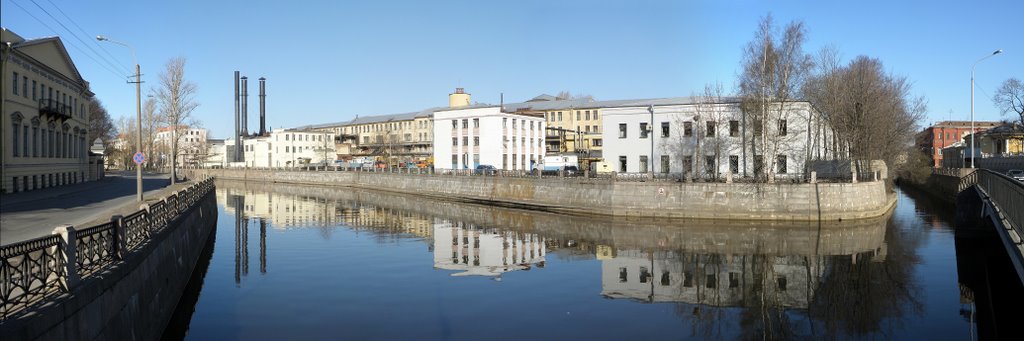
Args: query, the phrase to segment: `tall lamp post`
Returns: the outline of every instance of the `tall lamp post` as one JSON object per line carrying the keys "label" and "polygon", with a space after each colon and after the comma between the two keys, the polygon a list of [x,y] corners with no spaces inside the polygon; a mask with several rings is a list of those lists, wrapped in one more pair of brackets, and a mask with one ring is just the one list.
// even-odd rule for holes
{"label": "tall lamp post", "polygon": [[[99,41],[105,41],[124,46],[130,49],[135,65],[135,82],[128,82],[131,83],[135,83],[137,92],[137,128],[138,136],[136,146],[137,152],[142,152],[142,136],[141,113],[141,72],[134,47],[126,43],[113,40],[101,35],[95,38]],[[136,167],[137,201],[143,202],[142,167],[140,162]]]}
{"label": "tall lamp post", "polygon": [[995,51],[991,54],[984,57],[975,62],[972,66],[971,73],[971,140],[970,147],[971,159],[970,168],[975,168],[975,158],[977,154],[976,151],[975,138],[976,132],[975,128],[974,109],[974,82],[975,68],[977,64],[986,59],[993,56],[1001,53],[1003,51],[1000,49]]}

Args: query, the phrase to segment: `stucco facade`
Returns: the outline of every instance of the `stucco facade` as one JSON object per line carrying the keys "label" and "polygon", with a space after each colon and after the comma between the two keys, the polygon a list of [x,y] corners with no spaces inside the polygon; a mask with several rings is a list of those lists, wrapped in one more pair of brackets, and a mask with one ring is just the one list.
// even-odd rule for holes
{"label": "stucco facade", "polygon": [[27,40],[4,28],[1,39],[12,44],[0,46],[0,59],[2,63],[2,104],[2,143],[2,174],[0,184],[4,193],[18,192],[75,183],[90,180],[88,147],[92,141],[86,141],[88,125],[87,102],[94,95],[68,55],[59,37],[52,37]]}
{"label": "stucco facade", "polygon": [[544,143],[545,122],[541,117],[518,115],[504,112],[497,106],[441,110],[435,111],[433,132],[434,140],[433,156],[435,169],[472,169],[479,165],[491,165],[498,169],[513,170],[529,170],[532,164],[542,159],[545,154]]}

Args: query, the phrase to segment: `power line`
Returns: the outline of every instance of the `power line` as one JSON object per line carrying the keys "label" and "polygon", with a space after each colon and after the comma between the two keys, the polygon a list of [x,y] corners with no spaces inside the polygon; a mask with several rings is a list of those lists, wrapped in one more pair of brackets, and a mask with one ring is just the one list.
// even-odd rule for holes
{"label": "power line", "polygon": [[55,21],[59,25],[63,28],[73,37],[83,44],[98,57],[116,69],[119,67],[115,63],[111,62],[106,58],[102,55],[95,51],[88,43],[83,40],[76,34],[72,31],[60,20],[55,17],[48,11],[40,5],[34,0],[28,0],[34,4],[48,16]]}
{"label": "power line", "polygon": [[[101,44],[96,40],[91,38],[95,37],[86,32],[82,27],[50,0],[46,0],[55,8],[76,27],[85,35],[88,40],[98,47],[115,61],[119,61],[117,57],[112,54]],[[131,74],[132,72],[130,69],[122,64],[125,69],[126,73]]]}
{"label": "power line", "polygon": [[[96,62],[99,66],[108,71],[112,74],[120,78],[125,76],[112,69],[108,66],[101,63],[76,45],[72,44],[69,40],[66,45],[74,48],[80,52],[82,52],[82,54]],[[12,1],[11,3],[18,7],[31,17],[44,26],[52,31],[59,36],[59,32],[34,15],[26,9],[17,3]]]}

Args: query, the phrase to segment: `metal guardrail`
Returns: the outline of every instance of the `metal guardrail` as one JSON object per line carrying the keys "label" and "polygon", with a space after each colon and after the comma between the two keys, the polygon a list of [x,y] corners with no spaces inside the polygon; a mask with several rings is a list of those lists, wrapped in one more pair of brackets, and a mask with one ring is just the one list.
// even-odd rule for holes
{"label": "metal guardrail", "polygon": [[152,237],[165,230],[169,221],[190,208],[214,189],[213,179],[209,178],[162,199],[151,205],[144,204],[139,210],[125,217],[115,216],[109,222],[79,230],[70,226],[57,228],[53,234],[0,247],[0,321],[51,296],[72,290],[82,278],[86,278],[122,260],[128,255],[139,251]]}
{"label": "metal guardrail", "polygon": [[[227,168],[237,170],[265,170],[295,172],[349,172],[395,174],[403,174],[423,176],[490,176],[516,178],[555,179],[575,180],[582,179],[601,180],[621,182],[713,182],[724,183],[728,182],[726,174],[719,174],[715,176],[704,176],[696,175],[688,176],[684,173],[637,173],[614,172],[606,173],[593,173],[585,171],[570,173],[563,171],[546,171],[538,173],[533,171],[519,170],[507,170],[443,169],[437,170],[426,168],[404,167],[377,168],[365,167],[320,166],[311,166],[307,167],[261,167]],[[797,173],[775,174],[775,183],[808,183],[812,182],[831,183],[870,182],[882,180],[882,175],[878,171],[853,173],[842,176],[825,178],[816,176],[814,172],[806,173]],[[744,183],[765,182],[756,178],[734,176],[731,181]]]}
{"label": "metal guardrail", "polygon": [[1024,236],[1024,193],[1024,184],[1010,177],[1000,173],[984,169],[980,169],[963,178],[961,184],[961,189],[965,185],[973,183],[982,188],[988,196],[990,201],[998,208],[1000,212],[1012,226],[1010,227],[1020,236]]}

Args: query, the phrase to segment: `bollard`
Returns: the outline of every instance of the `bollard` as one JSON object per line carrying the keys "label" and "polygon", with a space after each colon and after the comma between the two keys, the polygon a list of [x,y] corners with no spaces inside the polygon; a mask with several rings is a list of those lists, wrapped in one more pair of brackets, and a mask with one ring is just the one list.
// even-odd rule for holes
{"label": "bollard", "polygon": [[65,260],[64,274],[61,278],[61,284],[65,291],[69,291],[77,286],[80,280],[79,274],[77,272],[77,232],[72,225],[63,225],[55,228],[52,233],[60,236],[64,243],[64,248],[58,251],[62,252]]}
{"label": "bollard", "polygon": [[816,171],[812,171],[810,174],[810,183],[816,183]]}
{"label": "bollard", "polygon": [[726,174],[726,183],[732,183],[733,181],[733,176],[731,171],[727,171]]}
{"label": "bollard", "polygon": [[127,240],[125,228],[123,221],[123,216],[119,215],[115,215],[111,217],[111,221],[114,225],[114,247],[116,248],[114,255],[118,260],[123,260],[127,253],[127,246],[126,248]]}

